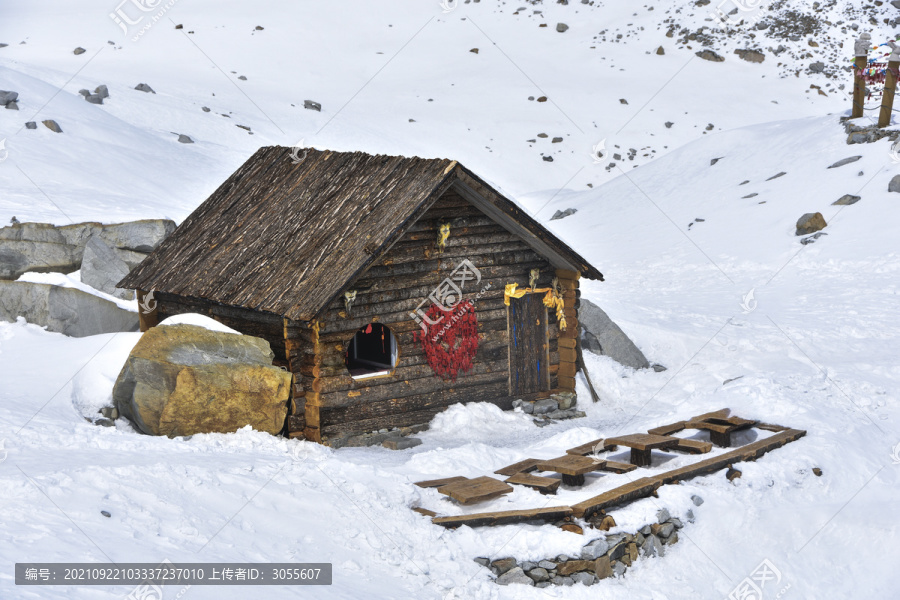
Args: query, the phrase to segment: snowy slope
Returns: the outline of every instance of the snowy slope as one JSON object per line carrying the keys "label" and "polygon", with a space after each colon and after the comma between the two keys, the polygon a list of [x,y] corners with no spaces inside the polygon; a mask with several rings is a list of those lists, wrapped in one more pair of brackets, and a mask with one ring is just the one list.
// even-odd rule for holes
{"label": "snowy slope", "polygon": [[[380,448],[334,450],[248,431],[171,440],[138,435],[121,421],[114,430],[89,425],[78,410],[103,405],[136,334],[72,339],[21,323],[0,325],[0,598],[122,598],[128,588],[14,588],[11,565],[26,561],[326,561],[335,565],[335,585],[314,591],[325,598],[723,598],[766,557],[783,572],[784,598],[891,598],[896,527],[888,509],[900,481],[890,452],[899,441],[898,202],[886,185],[899,171],[886,142],[848,146],[837,118],[849,107],[839,74],[808,74],[808,62],[846,60],[853,32],[841,33],[851,2],[822,3],[816,46],[771,36],[782,30],[735,26],[683,43],[679,32],[710,25],[707,6],[655,2],[461,3],[445,14],[438,2],[238,3],[180,0],[135,43],[107,17],[116,7],[101,1],[16,3],[0,10],[0,89],[19,91],[19,111],[0,110],[0,136],[10,154],[0,165],[0,219],[70,221],[166,217],[181,220],[260,145],[284,144],[456,158],[506,191],[605,272],[606,283],[585,282],[583,294],[605,308],[665,372],[634,372],[591,354],[586,359],[604,401],[596,405],[579,389],[588,418],[537,429],[526,416],[477,405],[457,406],[436,418],[421,447],[399,453]],[[729,405],[737,414],[806,429],[808,436],[747,465],[734,486],[718,475],[671,486],[614,514],[623,530],[634,530],[664,505],[676,516],[693,507],[696,518],[664,559],[640,561],[624,577],[587,588],[499,588],[472,559],[477,556],[536,558],[576,552],[586,539],[547,527],[519,526],[444,531],[408,508],[417,504],[445,514],[531,506],[546,500],[525,489],[488,504],[462,509],[409,482],[450,475],[480,475],[529,456],[550,458],[596,437],[633,432]],[[829,234],[804,247],[793,233],[798,216],[822,211]],[[897,9],[887,3],[866,8],[862,24],[886,36]],[[759,65],[738,60],[734,48],[788,46]],[[183,598],[246,598],[243,588],[193,587]],[[579,491],[561,491],[554,503],[576,502],[613,485],[601,477]],[[101,107],[84,102],[77,90],[107,84],[112,96]],[[771,18],[793,10],[812,13],[812,2],[765,4]],[[56,119],[65,133],[22,129],[26,120]],[[591,156],[602,139],[612,154],[638,150],[634,160]],[[702,60],[693,53],[709,46],[727,59],[719,64]],[[270,597],[307,597],[310,590],[275,588]],[[831,206],[844,193],[863,197],[855,206]],[[547,222],[555,210],[577,208],[575,216]],[[854,154],[862,159],[834,170],[826,167]],[[305,99],[323,103],[322,113],[302,108]],[[177,134],[190,135],[195,144],[179,144]],[[142,81],[158,93],[133,90]]]}

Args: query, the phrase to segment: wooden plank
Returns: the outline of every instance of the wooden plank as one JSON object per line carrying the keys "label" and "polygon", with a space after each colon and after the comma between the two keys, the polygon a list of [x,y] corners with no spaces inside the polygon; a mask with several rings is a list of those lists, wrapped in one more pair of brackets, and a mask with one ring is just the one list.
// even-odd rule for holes
{"label": "wooden plank", "polygon": [[679,439],[678,444],[669,450],[684,452],[692,454],[702,454],[710,452],[713,446],[713,443],[698,440],[684,439]]}
{"label": "wooden plank", "polygon": [[638,468],[637,466],[627,463],[616,461],[606,460],[602,470],[611,472],[619,474],[626,473],[630,472]]}
{"label": "wooden plank", "polygon": [[446,478],[416,482],[413,484],[422,488],[435,488],[450,484],[455,482],[468,480],[468,478],[461,476],[455,476]]}
{"label": "wooden plank", "polygon": [[570,454],[584,456],[601,452],[615,449],[616,445],[606,443],[604,438],[600,438],[569,449],[565,453]]}
{"label": "wooden plank", "polygon": [[572,506],[574,516],[581,518],[588,518],[593,514],[601,510],[651,495],[659,486],[685,480],[719,471],[734,463],[756,459],[768,452],[798,439],[807,433],[802,430],[789,429],[762,440],[758,441],[695,464],[663,473],[654,477],[643,478],[588,499]]}
{"label": "wooden plank", "polygon": [[433,511],[419,507],[413,507],[412,510],[424,516],[431,517],[436,517],[438,514]]}
{"label": "wooden plank", "polygon": [[610,444],[619,445],[644,451],[648,450],[665,448],[673,446],[678,443],[678,438],[668,436],[664,436],[649,434],[632,434],[607,439],[606,442]]}
{"label": "wooden plank", "polygon": [[527,473],[520,472],[513,475],[505,480],[505,483],[521,485],[535,489],[544,494],[555,494],[561,483],[560,479],[538,476]]}
{"label": "wooden plank", "polygon": [[542,462],[542,459],[529,458],[495,471],[494,473],[499,475],[508,476],[514,475],[518,473],[527,473],[535,470],[538,463]]}
{"label": "wooden plank", "polygon": [[554,522],[573,515],[573,508],[566,506],[544,508],[471,514],[448,517],[439,517],[432,519],[433,523],[449,528],[465,525],[472,527],[505,525],[506,524],[525,523],[533,521]]}
{"label": "wooden plank", "polygon": [[571,454],[568,454],[549,460],[542,461],[537,464],[537,469],[541,471],[550,471],[559,473],[565,475],[575,476],[584,474],[602,469],[605,461],[597,461],[590,457]]}
{"label": "wooden plank", "polygon": [[513,488],[509,485],[496,479],[486,476],[455,482],[436,488],[439,493],[449,496],[462,504],[471,504],[486,501],[512,492]]}
{"label": "wooden plank", "polygon": [[668,436],[672,434],[680,431],[685,428],[685,421],[679,421],[679,422],[654,428],[648,430],[648,433],[653,435]]}

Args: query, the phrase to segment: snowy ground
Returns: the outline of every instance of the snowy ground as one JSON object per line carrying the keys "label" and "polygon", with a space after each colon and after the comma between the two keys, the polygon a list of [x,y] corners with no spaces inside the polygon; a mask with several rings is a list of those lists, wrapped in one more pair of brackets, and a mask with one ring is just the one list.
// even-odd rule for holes
{"label": "snowy ground", "polygon": [[[71,339],[21,322],[0,328],[0,598],[122,598],[129,588],[14,587],[14,562],[302,561],[334,563],[334,585],[327,588],[272,588],[268,597],[379,598],[723,598],[765,558],[781,570],[783,598],[890,598],[894,593],[897,527],[890,508],[899,485],[900,369],[898,198],[886,188],[899,169],[886,142],[848,146],[838,120],[850,103],[838,89],[823,97],[808,87],[838,81],[805,72],[806,63],[847,52],[853,41],[835,25],[817,50],[804,38],[792,44],[801,75],[785,77],[776,57],[751,65],[730,53],[735,41],[722,41],[723,64],[703,61],[665,35],[668,17],[698,28],[707,14],[695,6],[653,2],[462,4],[445,13],[436,2],[346,3],[333,7],[310,3],[179,1],[135,43],[108,18],[113,2],[91,0],[80,3],[22,2],[0,8],[0,88],[20,92],[19,112],[1,110],[0,220],[69,221],[169,217],[180,221],[260,145],[284,144],[456,158],[503,189],[544,222],[559,209],[579,208],[578,214],[547,225],[605,272],[606,283],[584,282],[584,294],[607,310],[664,372],[633,372],[601,357],[587,357],[603,402],[594,405],[580,387],[580,405],[589,417],[538,429],[525,416],[482,405],[457,406],[438,416],[415,450],[331,449],[250,431],[172,440],[140,436],[120,421],[116,429],[91,426],[81,416],[103,405],[137,333]],[[481,475],[526,457],[552,457],[593,438],[638,431],[727,405],[738,414],[808,430],[807,437],[740,467],[744,475],[732,485],[720,474],[661,489],[659,495],[613,513],[624,531],[648,522],[660,507],[697,516],[664,558],[639,561],[624,577],[585,588],[498,587],[472,559],[477,556],[535,559],[576,551],[588,539],[548,527],[514,526],[446,531],[409,509],[417,504],[447,515],[464,510],[409,482],[451,475]],[[804,247],[793,233],[798,216],[818,210],[828,222],[827,235]],[[465,512],[542,505],[548,499],[519,488],[513,494]],[[575,503],[617,483],[608,475],[552,500]],[[246,598],[244,588],[192,587],[182,598]],[[591,151],[603,139],[611,153],[639,148],[635,160],[595,162]],[[76,92],[107,83],[112,97],[102,106],[88,104]],[[23,129],[25,120],[56,119],[65,133]],[[831,206],[844,193],[863,197],[855,206]],[[833,170],[826,167],[853,154],[863,159]],[[323,103],[322,113],[302,109],[305,98]],[[692,460],[681,456],[650,471],[660,471]],[[879,20],[895,8],[887,3],[870,13]],[[132,90],[141,81],[154,87],[156,95]],[[196,144],[178,144],[176,134],[191,135]],[[756,32],[761,48],[779,44]]]}

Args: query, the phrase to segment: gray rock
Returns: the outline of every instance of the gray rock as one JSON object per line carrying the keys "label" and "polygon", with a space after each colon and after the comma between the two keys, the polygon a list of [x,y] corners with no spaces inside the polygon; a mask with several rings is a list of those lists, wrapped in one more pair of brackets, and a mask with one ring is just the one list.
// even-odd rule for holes
{"label": "gray rock", "polygon": [[646,536],[644,543],[643,543],[640,548],[641,555],[645,557],[663,556],[665,552],[665,549],[662,543],[658,537],[654,535]]}
{"label": "gray rock", "polygon": [[668,371],[666,367],[662,365],[657,363],[654,363],[650,365],[654,372],[661,372]]}
{"label": "gray rock", "polygon": [[109,511],[102,510],[101,513],[101,515],[107,518],[109,518],[111,517],[111,513],[107,512]]}
{"label": "gray rock", "polygon": [[104,99],[109,97],[108,86],[104,84],[99,86],[95,88],[94,93]]}
{"label": "gray rock", "polygon": [[656,512],[657,523],[663,523],[669,520],[671,516],[668,510],[664,508],[661,509]]}
{"label": "gray rock", "polygon": [[37,129],[37,126],[36,122],[32,122],[34,121],[30,122],[27,122],[25,125],[27,129],[33,130]]}
{"label": "gray rock", "polygon": [[557,410],[546,414],[545,417],[549,419],[558,420],[564,420],[576,418],[582,418],[586,416],[585,412],[574,409],[570,409],[566,410]]}
{"label": "gray rock", "polygon": [[103,417],[114,420],[118,418],[119,414],[117,409],[114,407],[104,407],[100,409],[100,413]]}
{"label": "gray rock", "polygon": [[[608,356],[621,364],[636,369],[649,368],[649,361],[620,328],[609,317],[602,309],[585,298],[581,298],[581,306],[579,312],[580,325],[585,333],[590,333],[596,342],[589,339],[585,341],[585,347],[598,354]],[[599,352],[593,349],[599,344]]]}
{"label": "gray rock", "polygon": [[147,93],[151,93],[155,94],[156,93],[148,84],[144,83],[139,83],[134,89],[138,91],[141,91]]}
{"label": "gray rock", "polygon": [[695,521],[695,517],[693,511],[689,509],[686,513],[686,517],[688,521],[688,522],[692,523]]}
{"label": "gray rock", "polygon": [[497,577],[496,583],[500,585],[521,584],[533,586],[535,582],[519,567],[515,567]]}
{"label": "gray rock", "polygon": [[84,48],[78,47],[73,51],[74,56],[75,55],[80,55],[85,53],[86,51]]}
{"label": "gray rock", "polygon": [[130,300],[134,298],[134,291],[116,288],[116,284],[129,274],[131,269],[116,253],[113,249],[97,236],[93,236],[87,243],[85,247],[80,271],[81,281],[96,289],[115,296],[124,300]]}
{"label": "gray rock", "polygon": [[84,98],[89,103],[101,105],[103,104],[103,100],[101,96],[96,94],[91,94]]}
{"label": "gray rock", "polygon": [[891,3],[894,7],[900,9],[900,0],[892,0]]}
{"label": "gray rock", "polygon": [[143,253],[148,253],[154,250],[170,235],[174,232],[176,226],[174,221],[166,219],[147,219],[103,226],[101,238],[115,248]]}
{"label": "gray rock", "polygon": [[625,564],[621,562],[617,561],[612,564],[613,575],[617,577],[621,577],[626,572],[627,568]]}
{"label": "gray rock", "polygon": [[711,159],[710,163],[710,167],[714,165],[724,157],[719,157]]}
{"label": "gray rock", "polygon": [[62,129],[55,120],[45,120],[41,122],[47,127],[47,128],[56,133],[62,133]]}
{"label": "gray rock", "polygon": [[720,55],[713,51],[708,49],[704,49],[704,50],[696,52],[695,54],[702,59],[714,62],[722,62],[726,59]]}
{"label": "gray rock", "polygon": [[549,220],[558,220],[566,217],[576,213],[577,209],[573,208],[569,208],[564,211],[557,210],[554,214]]}
{"label": "gray rock", "polygon": [[607,555],[611,561],[620,559],[623,555],[624,556],[627,550],[628,542],[623,539],[612,547],[609,551]]}
{"label": "gray rock", "polygon": [[675,124],[672,122],[668,121],[664,124],[666,128],[670,128]]}
{"label": "gray rock", "polygon": [[8,110],[19,110],[18,105],[16,101],[8,101],[5,108]]}
{"label": "gray rock", "polygon": [[813,243],[822,236],[829,235],[826,233],[820,231],[801,240],[801,245],[807,245]]}
{"label": "gray rock", "polygon": [[700,506],[704,503],[704,501],[701,496],[695,495],[691,495],[691,499],[694,505],[699,507]]}
{"label": "gray rock", "polygon": [[571,577],[574,583],[581,583],[587,586],[593,585],[597,580],[596,576],[592,573],[583,571],[572,574]]}
{"label": "gray rock", "polygon": [[550,413],[558,409],[558,405],[556,401],[551,398],[546,398],[535,401],[533,405],[533,414],[538,415]]}
{"label": "gray rock", "polygon": [[519,566],[520,566],[524,569],[523,570],[527,572],[533,569],[537,568],[538,565],[536,563],[529,561],[522,561]]}
{"label": "gray rock", "polygon": [[559,22],[556,27],[556,31],[562,33],[568,30],[569,26],[565,23]]}
{"label": "gray rock", "polygon": [[247,79],[247,77],[242,75],[238,77],[239,80],[246,81]]}
{"label": "gray rock", "polygon": [[814,73],[819,73],[824,72],[825,66],[824,62],[818,61],[810,64],[809,67],[810,71]]}
{"label": "gray rock", "polygon": [[554,585],[561,586],[570,586],[574,585],[574,580],[569,576],[555,576],[550,580]]}
{"label": "gray rock", "polygon": [[322,107],[320,103],[310,100],[304,100],[304,109],[314,110],[320,112]]}
{"label": "gray rock", "polygon": [[856,156],[852,156],[838,161],[828,167],[830,169],[837,168],[857,161],[862,158],[861,154]]}
{"label": "gray rock", "polygon": [[534,587],[540,589],[549,587],[553,585],[550,581],[545,581],[541,582],[535,583]]}
{"label": "gray rock", "polygon": [[666,522],[660,525],[657,531],[657,535],[661,538],[664,539],[669,537],[675,532],[675,528],[674,524]]}
{"label": "gray rock", "polygon": [[207,107],[203,106],[205,107],[201,107],[203,111],[203,112],[207,112],[207,113],[211,111],[211,109]]}
{"label": "gray rock", "polygon": [[642,535],[647,536],[651,534],[651,527],[650,525],[646,525],[639,530],[639,531]]}
{"label": "gray rock", "polygon": [[832,205],[837,205],[842,206],[856,204],[862,197],[854,195],[846,194],[839,199],[832,203]]}
{"label": "gray rock", "polygon": [[115,425],[114,420],[103,417],[94,419],[92,422],[95,425],[106,427],[114,427]]}
{"label": "gray rock", "polygon": [[610,547],[610,545],[606,538],[599,538],[592,541],[583,547],[582,547],[580,555],[582,560],[594,560],[606,554]]}
{"label": "gray rock", "polygon": [[548,570],[552,570],[556,569],[557,565],[557,564],[551,561],[545,560],[543,560],[538,563],[538,567]]}
{"label": "gray rock", "polygon": [[560,410],[566,410],[572,408],[577,403],[577,397],[575,393],[571,392],[563,392],[553,395],[550,397],[557,401]]}
{"label": "gray rock", "polygon": [[487,568],[490,564],[490,559],[485,557],[478,557],[474,559],[475,562]]}
{"label": "gray rock", "polygon": [[683,523],[682,522],[679,518],[673,518],[669,521],[676,529],[680,529],[684,527]]}
{"label": "gray rock", "polygon": [[550,576],[547,570],[541,567],[537,567],[527,571],[527,575],[536,582],[545,581],[549,580]]}
{"label": "gray rock", "polygon": [[895,175],[891,180],[889,184],[888,191],[891,192],[900,192],[900,175]]}
{"label": "gray rock", "polygon": [[56,332],[75,337],[83,337],[105,333],[138,330],[138,313],[121,309],[116,304],[94,295],[72,288],[66,288],[58,286],[14,281],[0,281],[0,320],[15,322],[17,316],[23,316],[28,322],[47,327],[48,331]]}
{"label": "gray rock", "polygon": [[84,97],[85,98],[86,98],[91,95],[91,92],[87,89],[80,89],[78,93]]}
{"label": "gray rock", "polygon": [[570,560],[570,557],[564,554],[563,554],[556,556],[556,562],[559,563],[566,562]]}
{"label": "gray rock", "polygon": [[805,235],[819,231],[827,226],[827,225],[822,214],[818,212],[814,213],[807,213],[800,217],[796,224],[796,235],[799,236]]}
{"label": "gray rock", "polygon": [[394,450],[402,450],[411,448],[422,444],[422,440],[414,437],[392,437],[383,441],[382,445],[386,448]]}
{"label": "gray rock", "polygon": [[194,142],[191,137],[188,136],[183,134],[179,134],[177,140],[178,142],[186,144],[190,144],[194,143]]}
{"label": "gray rock", "polygon": [[787,173],[782,171],[773,176],[766,179],[766,181],[770,181],[775,179],[781,177]]}

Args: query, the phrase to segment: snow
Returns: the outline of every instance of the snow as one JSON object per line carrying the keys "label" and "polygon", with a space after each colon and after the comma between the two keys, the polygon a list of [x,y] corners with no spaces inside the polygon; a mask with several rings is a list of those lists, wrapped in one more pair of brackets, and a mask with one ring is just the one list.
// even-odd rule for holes
{"label": "snow", "polygon": [[[444,14],[438,2],[224,4],[209,0],[178,1],[138,42],[132,42],[106,16],[115,7],[104,0],[68,4],[20,1],[4,8],[0,39],[0,82],[21,95],[18,112],[0,110],[0,222],[38,220],[56,223],[170,217],[180,222],[259,146],[302,142],[319,148],[452,157],[496,185],[604,272],[606,282],[582,281],[582,295],[602,306],[651,360],[669,369],[635,371],[589,353],[584,358],[602,402],[593,403],[579,375],[579,407],[588,417],[537,428],[521,413],[469,402],[439,414],[422,437],[423,445],[396,453],[379,446],[336,450],[244,429],[235,433],[154,439],[137,433],[122,420],[106,429],[85,420],[109,404],[115,378],[139,334],[111,334],[71,339],[20,320],[0,324],[0,597],[62,599],[124,598],[128,587],[14,587],[15,561],[308,561],[333,562],[335,585],[315,589],[317,598],[725,598],[765,558],[781,571],[782,598],[885,598],[894,596],[897,528],[892,513],[899,478],[898,198],[886,190],[900,167],[891,157],[890,141],[848,146],[839,119],[851,105],[839,82],[807,71],[810,61],[843,64],[853,43],[844,0],[821,11],[833,25],[792,42],[767,38],[769,30],[718,36],[713,46],[727,61],[708,63],[665,34],[669,19],[693,30],[709,23],[707,6],[596,0],[593,5],[464,3]],[[758,460],[734,465],[744,476],[729,483],[721,472],[660,489],[657,497],[611,511],[623,532],[653,520],[663,507],[687,523],[664,558],[637,561],[624,578],[546,590],[492,584],[489,573],[471,560],[479,556],[533,559],[572,554],[598,532],[588,529],[584,538],[546,525],[444,530],[410,509],[414,505],[454,514],[579,502],[630,476],[592,475],[583,490],[561,490],[556,498],[518,487],[512,494],[475,507],[459,506],[411,483],[426,478],[485,475],[520,459],[558,457],[565,449],[598,438],[645,429],[728,406],[739,415],[807,430],[808,435]],[[803,247],[793,225],[803,213],[821,211],[829,234]],[[193,586],[185,599],[248,597],[246,588]],[[868,9],[860,26],[891,35],[889,25],[865,25],[895,16],[890,4]],[[88,104],[77,93],[82,88],[109,85],[111,97],[100,106]],[[610,154],[636,149],[636,158],[594,162],[591,150],[603,140]],[[745,63],[732,54],[734,48],[756,45],[766,51],[766,62]],[[654,474],[695,460],[675,454],[639,474]],[[27,274],[27,278],[78,287],[77,276]],[[276,598],[309,595],[310,589],[276,588],[258,591]],[[862,195],[857,205],[833,206],[840,195]],[[826,168],[843,157],[862,155],[862,160],[836,169]],[[575,216],[547,221],[556,210],[578,208]],[[55,119],[65,133],[55,135],[39,123]],[[322,113],[303,109],[304,98],[323,103]],[[781,43],[790,48],[777,58],[766,49]],[[191,135],[195,144],[178,144],[177,134]],[[39,129],[25,131],[24,121],[37,120]],[[146,81],[157,94],[132,88]]]}
{"label": "snow", "polygon": [[199,326],[214,331],[241,335],[239,332],[207,316],[195,313],[183,313],[185,314],[175,315],[168,317],[159,323],[159,325],[176,325],[183,324]]}
{"label": "snow", "polygon": [[136,313],[138,309],[136,300],[124,300],[96,289],[87,284],[83,283],[80,278],[80,270],[66,274],[53,272],[49,273],[27,272],[21,275],[17,281],[54,285],[64,287],[75,288],[87,293],[94,295],[114,303],[120,308]]}

